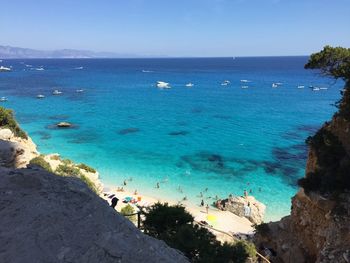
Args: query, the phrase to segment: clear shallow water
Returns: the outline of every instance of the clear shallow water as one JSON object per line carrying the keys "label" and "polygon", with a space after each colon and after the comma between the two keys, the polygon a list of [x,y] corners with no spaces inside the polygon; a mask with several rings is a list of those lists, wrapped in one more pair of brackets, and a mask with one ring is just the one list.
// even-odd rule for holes
{"label": "clear shallow water", "polygon": [[[229,193],[242,195],[244,189],[251,190],[256,197],[267,205],[267,219],[276,219],[290,212],[290,198],[297,192],[296,180],[303,176],[308,151],[304,144],[305,138],[313,133],[325,121],[331,117],[336,108],[330,105],[339,99],[339,90],[343,84],[319,77],[315,72],[303,70],[307,57],[276,57],[272,58],[201,59],[122,59],[88,60],[5,60],[0,64],[13,67],[13,72],[0,74],[0,96],[7,96],[10,100],[1,105],[14,109],[21,125],[30,135],[43,153],[59,152],[62,156],[97,167],[104,183],[114,185],[121,184],[125,178],[133,177],[133,181],[127,185],[132,189],[139,187],[151,195],[162,195],[178,200],[186,196],[194,203],[199,203],[198,193],[208,187],[208,196],[226,197]],[[60,121],[68,121],[77,125],[74,129],[58,130],[50,126]],[[168,90],[158,90],[154,83],[159,80],[170,82],[172,87]],[[317,92],[310,91],[309,85],[330,88]],[[63,96],[51,96],[53,89],[63,90]],[[230,80],[232,85],[220,86],[223,80]],[[278,88],[271,88],[273,82],[284,83]],[[40,100],[36,99],[37,94],[44,94],[47,98]],[[165,180],[158,191],[154,187],[157,183]],[[184,87],[187,82],[195,83],[193,88]],[[297,85],[305,85],[305,89],[297,89]],[[40,66],[44,67],[44,71],[34,70]],[[76,89],[84,89],[84,93],[77,93]],[[176,191],[180,185],[184,193]],[[241,83],[242,78],[251,82]],[[240,87],[249,86],[247,90]],[[74,69],[83,66],[82,70]]]}

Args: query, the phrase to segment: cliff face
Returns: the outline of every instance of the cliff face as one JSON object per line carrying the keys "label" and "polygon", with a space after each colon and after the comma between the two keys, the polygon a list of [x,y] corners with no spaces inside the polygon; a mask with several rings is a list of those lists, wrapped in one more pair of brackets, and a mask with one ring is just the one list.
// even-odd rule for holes
{"label": "cliff face", "polygon": [[[274,262],[350,262],[350,194],[348,190],[339,191],[337,188],[336,194],[330,192],[326,194],[315,191],[306,191],[302,188],[292,199],[291,215],[284,218],[278,222],[269,223],[265,229],[264,233],[257,233],[256,237],[256,243],[260,248],[265,247],[276,253],[272,258]],[[342,146],[346,153],[344,158],[338,161],[340,164],[349,161],[348,157],[350,152],[350,122],[341,117],[335,116],[331,122],[325,124],[323,129],[328,131],[335,136]],[[310,146],[306,170],[306,179],[312,173],[317,173],[320,169],[320,150],[317,145]],[[350,180],[350,171],[344,171],[348,174],[346,180]]]}
{"label": "cliff face", "polygon": [[[37,262],[88,262],[189,262],[180,252],[169,247],[162,241],[150,237],[142,233],[130,222],[110,207],[107,202],[94,193],[84,182],[75,177],[54,175],[37,166],[25,168],[31,159],[39,155],[34,144],[30,139],[23,139],[16,137],[9,129],[0,129],[0,262],[12,262],[16,263]],[[44,158],[51,161],[51,167],[57,166],[61,161],[57,160],[49,155]],[[96,173],[90,176],[99,177]]]}

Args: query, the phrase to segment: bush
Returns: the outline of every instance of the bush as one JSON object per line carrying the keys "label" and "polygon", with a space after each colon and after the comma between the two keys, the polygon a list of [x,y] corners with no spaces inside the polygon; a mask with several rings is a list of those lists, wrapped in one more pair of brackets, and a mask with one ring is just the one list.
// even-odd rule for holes
{"label": "bush", "polygon": [[317,160],[316,170],[308,173],[305,178],[300,179],[298,182],[299,186],[303,187],[306,193],[311,191],[318,192],[322,194],[331,194],[335,195],[345,190],[350,190],[350,158],[338,138],[323,126],[313,137],[308,137],[307,142],[315,153]]}
{"label": "bush", "polygon": [[77,166],[77,167],[86,171],[90,173],[96,173],[96,170],[93,168],[83,163],[82,163],[78,165]]}
{"label": "bush", "polygon": [[135,222],[136,222],[136,215],[128,216],[130,215],[134,213],[135,213],[135,211],[133,207],[129,204],[128,204],[122,208],[120,212],[120,214],[121,214],[130,220],[130,221]]}
{"label": "bush", "polygon": [[61,160],[60,156],[58,155],[53,155],[49,158],[52,160]]}
{"label": "bush", "polygon": [[255,258],[256,253],[254,245],[246,242],[239,242],[232,244],[226,243],[222,245],[210,231],[195,224],[193,216],[187,212],[183,206],[176,205],[174,206],[169,206],[166,202],[165,204],[157,203],[150,208],[149,212],[145,213],[146,219],[143,224],[146,235],[147,234],[164,241],[170,246],[181,251],[192,262],[210,262],[214,263],[237,262],[245,262],[248,257]]}
{"label": "bush", "polygon": [[29,164],[32,165],[36,165],[41,167],[47,171],[50,172],[52,172],[52,169],[50,164],[46,161],[45,160],[43,156],[41,155],[36,157],[31,160],[30,160]]}
{"label": "bush", "polygon": [[28,139],[28,137],[26,133],[20,128],[13,115],[13,111],[9,109],[5,109],[5,108],[0,106],[0,127],[9,129],[13,132],[15,136],[25,139]]}
{"label": "bush", "polygon": [[266,236],[270,233],[270,229],[268,224],[266,223],[263,223],[259,224],[254,224],[255,231],[254,231],[255,233],[260,235],[262,236]]}
{"label": "bush", "polygon": [[71,176],[80,178],[82,175],[79,169],[70,165],[63,163],[65,164],[60,164],[55,171],[56,174],[62,176]]}

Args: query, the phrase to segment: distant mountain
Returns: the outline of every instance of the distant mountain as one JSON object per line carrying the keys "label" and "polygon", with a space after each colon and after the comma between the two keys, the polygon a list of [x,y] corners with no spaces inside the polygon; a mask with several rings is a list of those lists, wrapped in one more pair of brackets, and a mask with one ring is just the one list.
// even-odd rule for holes
{"label": "distant mountain", "polygon": [[16,47],[6,46],[0,46],[0,59],[17,58],[115,58],[132,57],[136,57],[136,55],[128,54],[120,54],[108,52],[96,52],[85,50],[62,49],[60,50],[47,51]]}

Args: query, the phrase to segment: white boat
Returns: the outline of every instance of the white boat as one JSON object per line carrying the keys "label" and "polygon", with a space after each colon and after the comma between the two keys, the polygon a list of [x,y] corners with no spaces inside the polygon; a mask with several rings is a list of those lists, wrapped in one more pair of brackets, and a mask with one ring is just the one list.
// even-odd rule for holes
{"label": "white boat", "polygon": [[36,98],[40,99],[45,98],[45,96],[41,94],[40,94],[36,96],[38,97]]}
{"label": "white boat", "polygon": [[318,87],[314,87],[313,86],[312,91],[320,91],[320,88]]}
{"label": "white boat", "polygon": [[283,83],[279,82],[274,83],[279,86],[283,85]]}
{"label": "white boat", "polygon": [[296,88],[301,89],[305,88],[305,86],[304,85],[300,85]]}
{"label": "white boat", "polygon": [[81,93],[85,91],[83,89],[79,89],[75,91],[78,93]]}
{"label": "white boat", "polygon": [[53,95],[58,95],[62,94],[62,92],[58,90],[54,90],[53,93]]}
{"label": "white boat", "polygon": [[9,100],[5,97],[1,97],[0,100],[0,102],[4,102]]}
{"label": "white boat", "polygon": [[248,86],[241,86],[242,89],[248,89]]}
{"label": "white boat", "polygon": [[191,83],[187,83],[186,86],[187,87],[193,87],[194,85],[194,84],[190,82]]}
{"label": "white boat", "polygon": [[245,83],[251,82],[249,80],[243,79],[241,80],[240,81],[240,82]]}
{"label": "white boat", "polygon": [[328,90],[328,88],[326,87],[321,87],[318,89],[323,90]]}
{"label": "white boat", "polygon": [[230,81],[228,80],[226,80],[221,83],[222,86],[226,86],[230,84]]}
{"label": "white boat", "polygon": [[165,89],[170,89],[171,88],[169,84],[169,83],[161,81],[157,81],[156,87],[157,85],[158,88]]}
{"label": "white boat", "polygon": [[83,69],[82,65],[81,67],[75,67],[74,69],[78,70],[82,70]]}
{"label": "white boat", "polygon": [[40,68],[36,68],[35,70],[40,71],[44,71],[44,68],[42,67],[38,67]]}
{"label": "white boat", "polygon": [[0,66],[0,72],[7,72],[11,71],[11,68],[2,66]]}
{"label": "white boat", "polygon": [[277,88],[278,87],[277,83],[272,83],[272,88]]}

